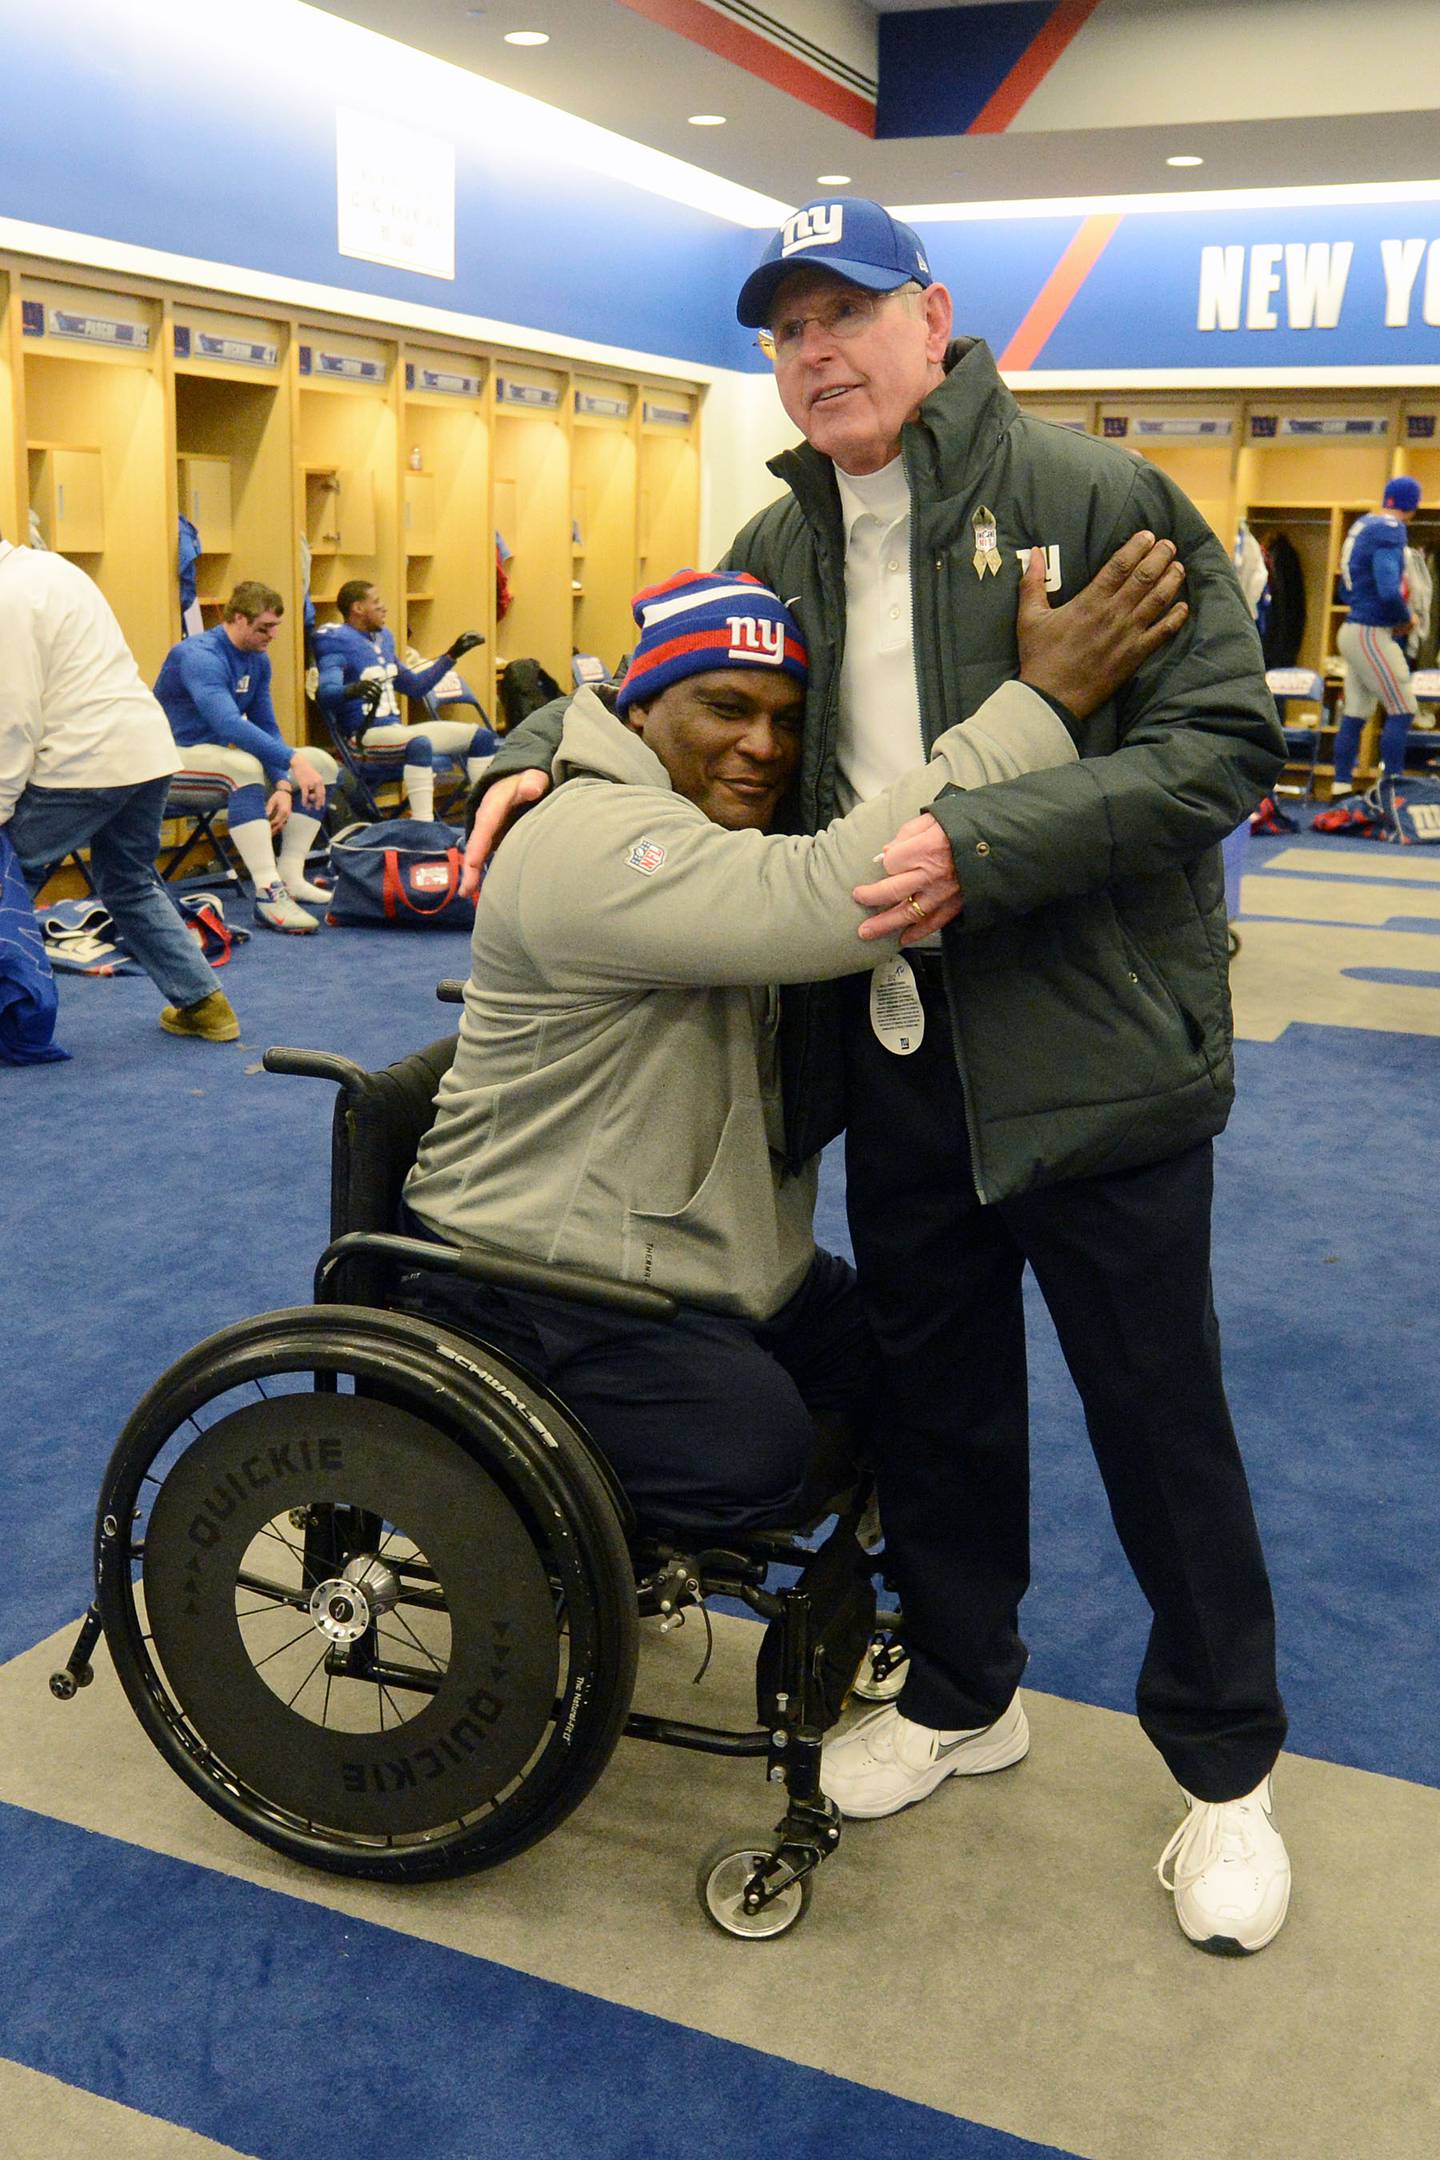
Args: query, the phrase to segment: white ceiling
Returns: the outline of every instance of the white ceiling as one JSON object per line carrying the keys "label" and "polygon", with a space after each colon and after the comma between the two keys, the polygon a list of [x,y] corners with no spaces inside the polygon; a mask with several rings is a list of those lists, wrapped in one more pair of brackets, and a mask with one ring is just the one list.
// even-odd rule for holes
{"label": "white ceiling", "polygon": [[[820,174],[847,173],[855,190],[897,205],[1388,181],[1413,182],[1440,178],[1440,117],[1435,110],[1351,114],[1090,129],[1076,113],[1062,131],[875,141],[825,116],[614,0],[404,0],[312,0],[319,7],[787,203],[797,204],[820,192]],[[931,0],[766,0],[765,14],[827,44],[849,66],[863,55],[876,12],[937,3]],[[1283,0],[1171,0],[1171,5],[1207,8],[1211,36],[1229,41],[1237,78],[1254,86],[1254,32]],[[503,43],[505,31],[524,28],[549,32],[548,45],[522,50]],[[1403,49],[1393,54],[1398,103],[1415,101]],[[1204,156],[1204,166],[1189,172],[1168,169],[1165,156],[1180,150]],[[724,127],[692,128],[687,116],[700,111],[725,115]],[[1415,0],[1416,21],[1433,23],[1434,0]],[[1136,81],[1135,109],[1146,108],[1145,84]],[[994,0],[940,0],[956,9]],[[1318,31],[1324,5],[1309,18]]]}

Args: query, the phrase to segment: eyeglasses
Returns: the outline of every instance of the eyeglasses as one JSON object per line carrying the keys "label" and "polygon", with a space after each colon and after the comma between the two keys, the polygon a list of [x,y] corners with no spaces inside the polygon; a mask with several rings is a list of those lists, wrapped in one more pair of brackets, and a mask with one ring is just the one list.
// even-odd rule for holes
{"label": "eyeglasses", "polygon": [[911,281],[889,292],[869,292],[858,288],[841,292],[807,314],[783,317],[767,329],[760,330],[754,343],[776,365],[797,359],[803,344],[806,330],[811,321],[819,325],[823,336],[845,344],[859,337],[871,324],[879,308],[889,300],[921,289]]}

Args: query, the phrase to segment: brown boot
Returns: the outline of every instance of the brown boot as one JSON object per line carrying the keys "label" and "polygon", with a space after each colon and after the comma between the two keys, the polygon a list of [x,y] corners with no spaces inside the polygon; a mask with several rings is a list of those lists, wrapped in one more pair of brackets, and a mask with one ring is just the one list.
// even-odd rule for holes
{"label": "brown boot", "polygon": [[174,1035],[216,1042],[232,1042],[239,1039],[240,1027],[237,1017],[223,991],[215,990],[195,1003],[184,1007],[165,1006],[160,1017],[160,1028]]}

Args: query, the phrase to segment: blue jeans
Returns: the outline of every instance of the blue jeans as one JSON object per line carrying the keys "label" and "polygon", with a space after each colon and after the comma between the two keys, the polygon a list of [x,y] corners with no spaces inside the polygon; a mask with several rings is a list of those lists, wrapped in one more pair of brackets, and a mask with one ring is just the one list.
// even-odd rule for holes
{"label": "blue jeans", "polygon": [[180,1006],[193,1005],[215,988],[211,970],[154,870],[169,782],[164,776],[137,785],[90,789],[59,789],[31,785],[20,795],[7,829],[33,892],[41,872],[76,849],[89,845],[92,882],[130,953],[168,998]]}

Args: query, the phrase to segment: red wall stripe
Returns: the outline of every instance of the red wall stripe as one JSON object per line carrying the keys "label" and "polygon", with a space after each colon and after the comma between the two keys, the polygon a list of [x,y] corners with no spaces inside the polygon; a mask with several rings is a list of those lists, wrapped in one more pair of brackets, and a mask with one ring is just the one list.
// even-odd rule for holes
{"label": "red wall stripe", "polygon": [[997,361],[1001,370],[1023,371],[1032,365],[1121,222],[1119,214],[1088,216],[1081,224]]}
{"label": "red wall stripe", "polygon": [[1045,25],[966,130],[968,134],[1004,132],[1098,6],[1100,0],[1060,0]]}
{"label": "red wall stripe", "polygon": [[[620,0],[622,4],[660,26],[673,31],[803,103],[871,138],[875,132],[875,104],[747,28],[714,12],[700,0]],[[613,124],[623,130],[624,114],[615,117]]]}

